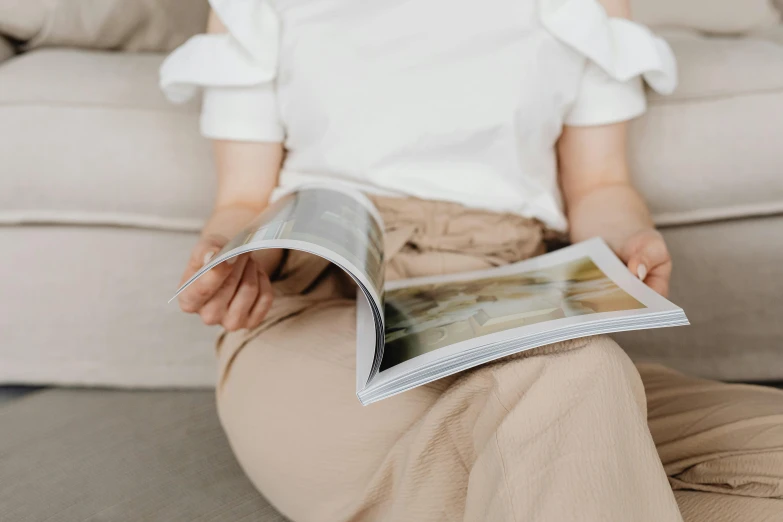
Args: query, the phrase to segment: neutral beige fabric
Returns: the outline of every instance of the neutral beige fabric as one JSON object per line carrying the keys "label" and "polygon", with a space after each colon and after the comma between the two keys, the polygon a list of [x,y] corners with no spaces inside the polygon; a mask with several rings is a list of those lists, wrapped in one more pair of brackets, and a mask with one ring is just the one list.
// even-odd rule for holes
{"label": "neutral beige fabric", "polygon": [[783,23],[757,32],[752,36],[762,39],[765,39],[778,45],[783,47]]}
{"label": "neutral beige fabric", "polygon": [[748,497],[781,499],[778,507],[783,515],[783,391],[776,388],[738,384],[730,385],[713,381],[696,379],[656,365],[639,365],[639,369],[647,397],[648,424],[673,489],[694,490]]}
{"label": "neutral beige fabric", "polygon": [[674,225],[748,216],[783,213],[783,156],[770,146],[769,136],[783,136],[783,119],[768,116],[783,111],[783,47],[767,40],[706,38],[685,33],[668,38],[678,58],[681,79],[677,91],[668,100],[651,95],[648,113],[631,124],[630,163],[635,182],[649,204],[657,223],[661,225]]}
{"label": "neutral beige fabric", "polygon": [[218,330],[204,326],[197,317],[181,313],[176,303],[168,304],[196,238],[195,234],[140,230],[131,228],[36,226],[32,227],[0,227],[0,239],[4,275],[0,281],[0,383],[88,385],[152,388],[183,387],[213,388],[214,384],[213,346]]}
{"label": "neutral beige fabric", "polygon": [[0,36],[0,63],[15,55],[15,51],[8,40]]}
{"label": "neutral beige fabric", "polygon": [[[653,91],[648,91],[648,99],[654,104],[680,104],[684,102],[725,97],[749,95],[756,93],[783,91],[783,48],[780,44],[761,37],[735,38],[727,37],[707,36],[691,31],[681,31],[671,32],[661,31],[677,55],[679,82],[676,91],[668,96],[662,96]],[[765,31],[770,32],[782,26],[776,26]]]}
{"label": "neutral beige fabric", "polygon": [[286,522],[256,491],[237,466],[218,424],[212,392],[138,392],[52,389],[42,391],[0,406],[0,521],[9,522]]}
{"label": "neutral beige fabric", "polygon": [[161,58],[157,55],[116,54],[67,50],[45,50],[27,54],[0,67],[0,155],[3,159],[3,174],[0,178],[0,223],[39,222],[111,224],[191,231],[199,230],[212,205],[215,178],[209,143],[198,134],[198,106],[173,106],[164,100],[155,83]]}
{"label": "neutral beige fabric", "polygon": [[22,41],[26,49],[34,49],[42,47],[61,46],[133,51],[168,51],[178,46],[191,36],[205,29],[208,10],[207,0],[0,0],[0,34]]}
{"label": "neutral beige fabric", "polygon": [[781,511],[780,500],[733,496],[695,491],[677,490],[674,494],[685,521],[722,522],[779,522],[781,518]]}
{"label": "neutral beige fabric", "polygon": [[780,13],[773,8],[771,0],[631,0],[633,18],[651,26],[666,26],[683,27],[716,34],[736,34],[745,33],[761,27],[772,25],[780,20]]}
{"label": "neutral beige fabric", "polygon": [[[653,521],[682,520],[648,428],[643,379],[619,346],[606,337],[583,339],[541,348],[441,380],[366,407],[359,406],[354,390],[354,289],[343,274],[308,254],[293,254],[275,284],[278,306],[258,330],[226,335],[219,344],[218,410],[234,451],[251,480],[285,514],[297,522],[343,520],[582,520]],[[783,391],[744,387],[739,395],[732,387],[713,382],[697,382],[655,365],[642,368],[650,398],[652,430],[675,488],[716,490],[739,479],[738,489],[721,488],[726,493],[780,498],[776,507],[783,510],[783,469],[771,460],[783,446]],[[375,198],[387,224],[390,277],[409,277],[493,266],[513,260],[512,250],[523,257],[538,250],[541,230],[537,224],[507,217],[508,229],[498,228],[498,216],[465,211],[456,205]],[[755,508],[743,502],[750,521]],[[758,405],[760,395],[767,400],[765,408]],[[700,427],[714,430],[705,437]]]}

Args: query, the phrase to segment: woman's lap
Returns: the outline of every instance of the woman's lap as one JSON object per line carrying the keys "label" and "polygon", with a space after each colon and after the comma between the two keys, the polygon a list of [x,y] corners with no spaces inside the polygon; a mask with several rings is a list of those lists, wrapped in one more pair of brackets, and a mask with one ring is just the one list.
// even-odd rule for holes
{"label": "woman's lap", "polygon": [[307,310],[247,340],[229,334],[220,345],[221,360],[232,361],[230,368],[221,368],[218,402],[220,417],[233,448],[250,479],[280,509],[295,520],[340,520],[362,508],[361,504],[371,505],[376,471],[404,431],[436,401],[441,391],[437,385],[423,387],[367,407],[360,405],[355,392],[355,303],[345,300],[336,300]]}
{"label": "woman's lap", "polygon": [[[587,520],[609,509],[619,517],[633,517],[637,520],[672,520],[673,499],[646,428],[642,384],[631,362],[611,339],[597,338],[545,347],[415,389],[363,408],[354,394],[355,310],[350,300],[336,299],[284,320],[259,335],[229,334],[219,349],[223,367],[218,397],[221,419],[237,457],[252,481],[279,509],[294,520],[456,520],[507,519],[512,511],[546,519],[578,515]],[[641,487],[655,501],[648,506],[617,502]]]}
{"label": "woman's lap", "polygon": [[[413,516],[420,520],[481,519],[479,514],[493,513],[501,521],[509,509],[534,515],[568,516],[578,509],[584,520],[590,520],[590,505],[613,509],[619,515],[645,520],[635,509],[661,520],[673,519],[666,514],[665,476],[648,433],[642,380],[648,391],[650,425],[675,489],[731,493],[745,507],[749,496],[780,497],[782,481],[779,463],[783,450],[782,393],[758,387],[742,387],[734,394],[731,385],[692,379],[662,367],[642,365],[640,375],[614,341],[597,337],[582,345],[547,347],[433,383],[363,408],[355,397],[355,309],[352,300],[339,299],[317,305],[266,330],[262,335],[227,335],[220,348],[223,367],[218,397],[220,416],[237,457],[254,484],[282,511],[296,521],[400,519]],[[644,492],[658,504],[639,507]],[[546,504],[517,505],[522,497]],[[618,502],[625,488],[633,504]],[[758,508],[775,509],[767,499]],[[595,498],[596,491],[606,491],[606,498]],[[703,438],[709,429],[717,430],[713,437]],[[742,484],[729,484],[734,473]]]}
{"label": "woman's lap", "polygon": [[[781,496],[783,477],[775,466],[783,456],[783,392],[745,387],[734,395],[732,386],[691,379],[657,366],[641,366],[641,375],[622,350],[611,339],[600,337],[532,350],[406,392],[363,408],[355,396],[355,289],[343,274],[318,258],[292,253],[274,286],[279,297],[263,326],[254,331],[226,334],[219,344],[218,406],[222,422],[235,453],[251,480],[280,510],[297,522],[351,520],[636,520],[680,520],[663,464],[675,488],[759,496]],[[541,234],[535,223],[468,212],[452,204],[377,199],[396,249],[387,248],[389,274],[406,277],[484,268],[540,252]],[[748,496],[735,496],[737,510],[744,509]],[[732,473],[742,473],[744,483],[733,487]],[[693,495],[679,495],[693,507]],[[773,509],[766,498],[763,510]]]}

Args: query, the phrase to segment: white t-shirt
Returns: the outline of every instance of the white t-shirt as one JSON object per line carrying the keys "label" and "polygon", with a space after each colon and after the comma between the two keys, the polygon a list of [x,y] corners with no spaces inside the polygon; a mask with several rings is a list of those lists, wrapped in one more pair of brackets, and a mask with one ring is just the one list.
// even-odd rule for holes
{"label": "white t-shirt", "polygon": [[641,25],[622,19],[610,18],[597,0],[283,0],[210,0],[213,8],[229,33],[195,36],[169,56],[161,68],[161,86],[172,101],[185,101],[204,87],[201,133],[213,139],[284,142],[287,152],[280,178],[282,190],[312,181],[345,182],[370,192],[454,201],[469,206],[538,218],[554,229],[564,230],[567,225],[558,188],[555,145],[564,125],[598,125],[632,119],[646,110],[643,79],[656,91],[669,94],[676,86],[676,64],[668,44]]}

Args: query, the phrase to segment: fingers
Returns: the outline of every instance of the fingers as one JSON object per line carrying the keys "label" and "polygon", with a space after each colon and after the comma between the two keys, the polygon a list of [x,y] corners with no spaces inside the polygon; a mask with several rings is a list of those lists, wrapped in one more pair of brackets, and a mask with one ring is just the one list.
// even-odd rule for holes
{"label": "fingers", "polygon": [[650,273],[644,281],[648,286],[664,297],[668,297],[669,291],[669,285],[671,270],[671,262],[664,265],[661,265],[654,271]]}
{"label": "fingers", "polygon": [[232,299],[236,293],[244,272],[245,267],[248,262],[248,256],[239,256],[230,273],[209,299],[199,308],[198,312],[205,324],[210,325],[214,325],[221,324],[227,312]]}
{"label": "fingers", "polygon": [[247,327],[248,319],[251,309],[258,299],[259,295],[259,275],[254,263],[250,262],[245,267],[242,278],[223,318],[222,323],[226,330],[232,331]]}
{"label": "fingers", "polygon": [[[259,326],[267,314],[272,304],[273,290],[268,276],[249,255],[241,255],[218,266],[202,276],[202,280],[218,268],[227,269],[227,274],[214,279],[207,285],[201,285],[197,292],[191,292],[186,297],[184,291],[180,301],[183,310],[198,314],[206,325],[221,325],[229,331]],[[229,261],[235,262],[229,266]]]}
{"label": "fingers", "polygon": [[258,274],[259,286],[259,296],[251,310],[247,322],[247,328],[252,329],[258,327],[266,316],[271,308],[273,300],[273,289],[268,275],[263,271],[259,270]]}
{"label": "fingers", "polygon": [[653,231],[633,243],[628,252],[627,266],[632,273],[661,295],[667,296],[669,289],[669,281],[672,269],[672,262],[667,248],[662,236],[658,233]]}
{"label": "fingers", "polygon": [[207,236],[201,238],[193,249],[182,277],[181,284],[183,283],[199,270],[219,252],[226,243],[226,239],[220,236],[213,235]]}
{"label": "fingers", "polygon": [[[197,313],[222,285],[232,272],[237,258],[233,258],[210,270],[179,295],[178,301],[182,310],[188,313]],[[217,237],[209,237],[199,241],[192,253],[180,284],[183,284],[207,263],[221,249],[225,239]]]}

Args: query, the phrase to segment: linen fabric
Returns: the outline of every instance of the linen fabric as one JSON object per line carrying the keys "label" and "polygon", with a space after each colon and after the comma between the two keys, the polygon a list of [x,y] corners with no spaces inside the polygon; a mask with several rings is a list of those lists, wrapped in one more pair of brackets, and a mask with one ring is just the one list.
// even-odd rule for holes
{"label": "linen fabric", "polygon": [[14,49],[8,40],[0,36],[0,63],[6,60],[11,57],[16,53]]}
{"label": "linen fabric", "polygon": [[663,26],[685,28],[717,35],[739,35],[780,23],[780,12],[774,8],[774,4],[783,5],[780,0],[630,0],[632,15],[642,23],[654,26]]}
{"label": "linen fabric", "polygon": [[0,34],[20,42],[24,50],[32,50],[47,47],[62,46],[138,52],[163,52],[172,50],[193,35],[205,29],[209,4],[205,1],[177,0],[0,0]]}
{"label": "linen fabric", "polygon": [[[534,349],[422,386],[363,408],[355,397],[355,288],[341,271],[308,254],[293,253],[274,283],[276,298],[271,314],[257,330],[226,334],[219,343],[218,410],[232,448],[252,482],[284,514],[295,521],[446,520],[485,521],[560,520],[661,522],[682,520],[672,489],[720,494],[737,500],[722,502],[727,511],[738,504],[750,520],[771,520],[783,507],[783,391],[753,386],[735,386],[690,378],[655,364],[636,368],[619,346],[607,337],[584,338]],[[374,197],[385,220],[389,278],[412,277],[497,266],[540,252],[543,226],[535,220],[465,209],[457,204]]]}
{"label": "linen fabric", "polygon": [[196,36],[174,52],[161,67],[160,85],[173,101],[185,101],[201,87],[206,87],[201,123],[202,133],[209,138],[249,141],[285,141],[287,154],[280,178],[280,190],[288,190],[305,182],[328,179],[348,183],[370,192],[454,201],[466,205],[538,218],[559,231],[567,227],[558,190],[555,145],[564,125],[598,125],[631,119],[643,113],[646,106],[642,80],[661,93],[672,93],[677,81],[675,59],[667,44],[644,27],[624,19],[610,18],[597,0],[493,0],[488,3],[441,0],[373,4],[357,1],[338,3],[283,0],[212,0],[211,5],[229,32]]}

